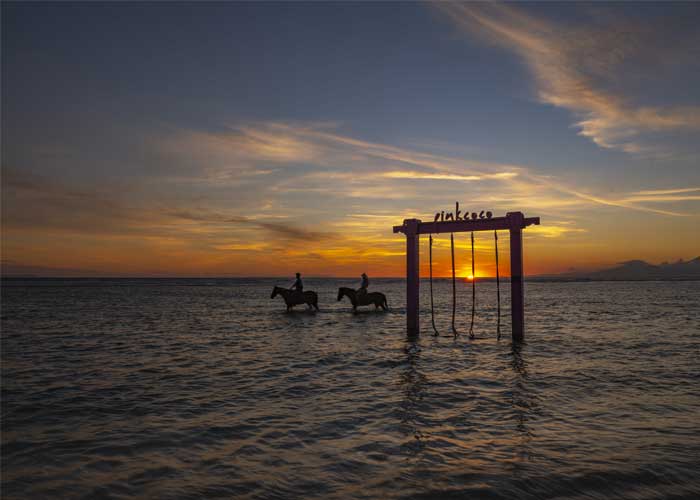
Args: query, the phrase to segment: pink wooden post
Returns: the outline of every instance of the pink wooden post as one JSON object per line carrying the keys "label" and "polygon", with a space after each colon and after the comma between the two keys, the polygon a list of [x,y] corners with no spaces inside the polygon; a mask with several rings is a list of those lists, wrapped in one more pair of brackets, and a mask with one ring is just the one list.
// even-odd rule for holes
{"label": "pink wooden post", "polygon": [[406,274],[407,278],[406,299],[407,327],[407,333],[410,338],[414,338],[418,336],[420,332],[419,317],[419,286],[420,282],[419,273],[419,241],[418,226],[421,221],[417,219],[405,219],[404,224],[407,248],[406,246]]}
{"label": "pink wooden post", "polygon": [[524,291],[523,268],[522,233],[522,228],[525,227],[524,222],[524,215],[520,212],[510,212],[505,216],[509,219],[510,231],[510,252],[511,274],[511,306],[512,328],[512,340],[518,342],[524,340]]}

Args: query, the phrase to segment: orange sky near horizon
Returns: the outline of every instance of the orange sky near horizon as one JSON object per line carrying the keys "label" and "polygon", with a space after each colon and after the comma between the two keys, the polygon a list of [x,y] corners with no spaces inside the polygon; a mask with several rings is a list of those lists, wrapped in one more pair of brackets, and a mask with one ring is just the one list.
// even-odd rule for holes
{"label": "orange sky near horizon", "polygon": [[[181,236],[140,236],[106,235],[97,238],[63,231],[41,233],[19,230],[3,241],[3,258],[21,253],[22,263],[31,263],[11,270],[10,274],[29,274],[63,276],[291,276],[297,271],[308,277],[351,277],[366,272],[373,277],[405,277],[405,237],[401,234],[391,234],[391,225],[373,229],[370,234],[350,231],[334,235],[333,239],[316,241],[272,239],[266,229],[251,229],[234,238],[224,237],[219,244],[201,243],[198,239],[209,239],[207,227],[195,224],[172,229]],[[647,241],[645,246],[629,245],[622,236],[615,242],[605,240],[597,242],[588,236],[588,231],[558,234],[556,224],[548,228],[546,215],[541,226],[531,226],[524,230],[524,251],[525,271],[527,275],[554,274],[572,270],[583,271],[607,267],[619,262],[643,256],[656,263],[679,258],[692,258],[692,254],[675,256],[679,248],[675,241],[665,250],[660,245]],[[476,232],[475,237],[475,273],[476,277],[495,277],[495,250],[492,232]],[[451,277],[450,235],[435,235],[433,250],[433,272],[435,277]],[[456,276],[464,278],[471,274],[471,251],[468,233],[455,234]],[[499,231],[499,270],[501,276],[510,276],[508,231]],[[428,277],[428,237],[422,236],[420,249],[422,277]],[[690,231],[686,236],[691,246],[696,235]]]}

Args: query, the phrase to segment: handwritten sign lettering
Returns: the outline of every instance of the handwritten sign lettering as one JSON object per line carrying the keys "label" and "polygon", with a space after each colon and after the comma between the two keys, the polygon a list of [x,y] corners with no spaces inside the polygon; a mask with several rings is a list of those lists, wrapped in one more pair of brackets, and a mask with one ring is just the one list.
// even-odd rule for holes
{"label": "handwritten sign lettering", "polygon": [[442,211],[435,213],[434,222],[443,221],[453,221],[468,220],[487,219],[491,219],[493,215],[491,211],[471,212],[471,215],[467,210],[463,215],[460,209],[459,202],[456,202],[456,208],[454,213]]}

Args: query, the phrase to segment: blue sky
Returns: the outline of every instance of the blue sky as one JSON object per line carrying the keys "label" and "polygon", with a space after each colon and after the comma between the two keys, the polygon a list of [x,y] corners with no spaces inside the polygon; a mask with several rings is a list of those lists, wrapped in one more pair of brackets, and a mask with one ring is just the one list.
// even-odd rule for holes
{"label": "blue sky", "polygon": [[6,268],[110,274],[206,275],[287,274],[299,267],[309,274],[352,275],[369,268],[376,274],[402,274],[402,242],[390,233],[390,226],[409,216],[424,217],[459,202],[500,214],[513,209],[544,218],[542,227],[531,232],[526,264],[537,273],[601,266],[633,257],[655,261],[694,257],[698,253],[700,91],[700,5],[693,3],[566,3],[470,4],[380,3],[2,3],[2,84],[3,262]]}

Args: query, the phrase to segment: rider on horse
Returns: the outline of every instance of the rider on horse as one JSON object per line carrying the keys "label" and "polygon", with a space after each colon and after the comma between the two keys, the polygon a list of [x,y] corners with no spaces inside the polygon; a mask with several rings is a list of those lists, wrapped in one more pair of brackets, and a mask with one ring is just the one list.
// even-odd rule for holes
{"label": "rider on horse", "polygon": [[295,291],[299,293],[303,293],[303,284],[300,275],[301,274],[297,272],[296,274],[296,278],[294,282],[290,288],[289,288],[291,291]]}
{"label": "rider on horse", "polygon": [[369,282],[367,274],[363,272],[361,276],[361,283],[360,287],[357,291],[358,295],[363,295],[367,293],[367,289],[369,285]]}

